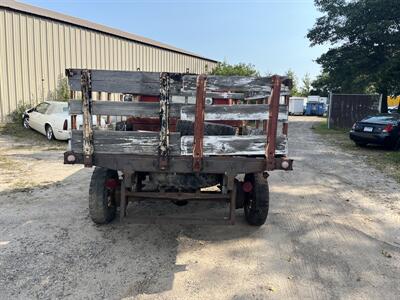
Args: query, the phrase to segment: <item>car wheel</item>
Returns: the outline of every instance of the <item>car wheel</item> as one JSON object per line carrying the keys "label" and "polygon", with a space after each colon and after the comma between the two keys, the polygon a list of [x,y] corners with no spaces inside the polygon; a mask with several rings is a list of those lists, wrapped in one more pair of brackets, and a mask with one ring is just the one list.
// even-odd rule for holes
{"label": "car wheel", "polygon": [[29,123],[29,117],[27,116],[26,115],[23,119],[23,127],[27,129],[28,129],[30,128]]}
{"label": "car wheel", "polygon": [[46,137],[49,141],[54,140],[54,135],[52,127],[49,125],[47,125],[46,128]]}
{"label": "car wheel", "polygon": [[367,144],[368,143],[362,142],[355,142],[356,146],[361,147],[365,147]]}
{"label": "car wheel", "polygon": [[399,137],[397,141],[394,145],[393,150],[397,150],[400,151],[400,139]]}

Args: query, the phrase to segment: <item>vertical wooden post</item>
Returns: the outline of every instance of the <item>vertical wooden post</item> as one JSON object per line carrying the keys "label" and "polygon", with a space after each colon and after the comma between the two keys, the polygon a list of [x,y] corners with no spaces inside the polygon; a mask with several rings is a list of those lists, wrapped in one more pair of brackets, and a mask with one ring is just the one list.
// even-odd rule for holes
{"label": "vertical wooden post", "polygon": [[203,155],[203,148],[204,126],[204,114],[206,91],[206,84],[207,76],[204,74],[197,76],[197,86],[196,95],[195,114],[194,131],[193,152],[193,170],[196,172],[200,172],[201,168],[201,162]]}
{"label": "vertical wooden post", "polygon": [[[110,125],[111,123],[111,116],[109,115],[107,115],[107,125]],[[111,93],[107,93],[107,101],[111,101]]]}
{"label": "vertical wooden post", "polygon": [[[71,130],[75,130],[77,129],[76,126],[76,115],[71,115],[70,119],[71,123]],[[70,100],[74,100],[75,96],[75,92],[71,90],[70,91]]]}
{"label": "vertical wooden post", "polygon": [[83,120],[83,147],[84,163],[85,167],[92,167],[93,163],[92,162],[92,157],[94,149],[92,141],[93,141],[92,115],[91,112],[92,99],[91,82],[91,72],[88,70],[82,70],[81,77],[82,102]]}
{"label": "vertical wooden post", "polygon": [[265,155],[267,159],[267,170],[273,170],[275,167],[275,155],[276,143],[277,127],[279,108],[279,104],[281,85],[281,80],[279,76],[275,75],[272,78],[273,87],[272,92],[269,103],[269,113],[267,139],[265,151]]}
{"label": "vertical wooden post", "polygon": [[[285,120],[283,123],[282,130],[282,134],[287,136],[288,134],[288,120]],[[288,112],[289,100],[289,95],[286,95],[285,98],[285,105],[287,109]]]}
{"label": "vertical wooden post", "polygon": [[169,115],[170,93],[170,78],[168,73],[161,73],[160,76],[160,127],[159,155],[159,168],[162,170],[166,170],[168,166],[169,142]]}

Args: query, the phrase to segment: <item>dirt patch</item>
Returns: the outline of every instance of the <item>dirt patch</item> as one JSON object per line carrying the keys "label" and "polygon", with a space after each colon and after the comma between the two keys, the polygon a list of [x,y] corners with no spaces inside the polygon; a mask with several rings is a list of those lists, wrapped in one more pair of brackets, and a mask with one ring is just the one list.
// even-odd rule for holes
{"label": "dirt patch", "polygon": [[366,161],[371,166],[380,170],[400,183],[400,150],[388,150],[380,146],[369,145],[364,147],[356,146],[354,142],[350,140],[348,130],[340,130],[328,129],[326,119],[322,119],[319,123],[314,124],[312,128],[314,131],[322,136],[331,144],[338,146],[343,150]]}
{"label": "dirt patch", "polygon": [[[1,153],[21,167],[18,172],[4,180],[4,169],[0,168],[0,282],[1,298],[14,299],[38,298],[43,299],[65,298],[116,299],[262,299],[336,298],[355,299],[377,298],[396,299],[400,293],[400,193],[396,181],[370,166],[362,158],[326,141],[309,128],[320,120],[312,117],[296,117],[290,119],[290,155],[295,159],[294,172],[273,171],[270,177],[271,203],[267,224],[259,228],[247,226],[242,211],[238,211],[238,225],[232,226],[181,225],[172,221],[168,224],[145,225],[135,223],[135,216],[155,215],[160,214],[177,217],[194,212],[201,216],[222,215],[228,211],[226,206],[209,203],[190,203],[185,207],[178,207],[168,202],[144,202],[129,206],[127,224],[121,224],[117,221],[105,226],[96,226],[89,219],[87,206],[88,191],[91,169],[62,165],[62,151],[48,151],[41,149],[12,148],[15,141],[6,136],[0,138]],[[21,191],[13,187],[15,178],[25,178],[33,183],[29,191]]]}

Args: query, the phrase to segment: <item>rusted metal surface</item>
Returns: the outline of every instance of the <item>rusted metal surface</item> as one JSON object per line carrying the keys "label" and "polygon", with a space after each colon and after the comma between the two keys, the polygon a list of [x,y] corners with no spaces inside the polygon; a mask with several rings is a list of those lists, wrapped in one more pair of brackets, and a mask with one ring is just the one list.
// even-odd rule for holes
{"label": "rusted metal surface", "polygon": [[207,76],[203,74],[197,77],[197,86],[196,97],[195,114],[194,132],[193,145],[193,171],[200,172],[201,168],[201,162],[203,155],[203,149],[204,127],[204,117],[205,99],[207,79]]}
{"label": "rusted metal surface", "polygon": [[76,130],[77,128],[77,124],[76,120],[77,116],[75,115],[71,115],[71,130]]}
{"label": "rusted metal surface", "polygon": [[161,73],[159,80],[160,80],[160,91],[159,89],[160,97],[160,104],[159,102],[160,108],[159,113],[160,121],[159,144],[159,166],[161,170],[166,170],[168,166],[169,144],[169,123],[170,89],[170,78],[168,73]]}
{"label": "rusted metal surface", "polygon": [[93,144],[93,135],[92,122],[91,107],[92,103],[91,76],[91,72],[88,70],[83,70],[81,73],[81,84],[82,100],[83,122],[83,140],[82,147],[83,145],[84,163],[85,167],[92,167],[92,156],[94,151]]}
{"label": "rusted metal surface", "polygon": [[276,75],[272,77],[273,89],[269,104],[269,113],[267,138],[265,150],[265,155],[267,159],[267,163],[266,170],[273,170],[275,167],[275,154],[276,142],[277,128],[279,105],[280,93],[281,85],[281,81],[280,77]]}
{"label": "rusted metal surface", "polygon": [[222,200],[226,200],[230,199],[230,196],[225,194],[211,193],[198,193],[176,192],[162,192],[164,193],[156,192],[127,192],[126,194],[128,197],[137,198],[155,199],[166,200],[198,200],[209,201]]}

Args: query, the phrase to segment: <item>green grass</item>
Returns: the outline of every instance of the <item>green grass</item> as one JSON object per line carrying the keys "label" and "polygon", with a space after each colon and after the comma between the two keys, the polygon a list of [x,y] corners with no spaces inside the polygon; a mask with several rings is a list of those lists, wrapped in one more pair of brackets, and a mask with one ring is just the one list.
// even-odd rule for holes
{"label": "green grass", "polygon": [[[37,146],[46,147],[45,151],[46,150],[64,150],[66,147],[66,143],[62,141],[56,141],[54,140],[50,142],[47,140],[45,136],[31,129],[27,129],[23,127],[22,123],[8,123],[0,125],[0,135],[9,135],[15,139],[19,142],[30,143],[25,147]],[[22,148],[25,146],[17,145],[18,148]]]}
{"label": "green grass", "polygon": [[370,146],[366,147],[357,147],[354,142],[349,139],[349,129],[328,129],[327,123],[326,119],[320,123],[312,127],[313,131],[327,139],[331,143],[337,145],[345,151],[357,156],[363,156],[368,164],[388,175],[400,183],[400,151],[393,151],[387,150],[381,147]]}

